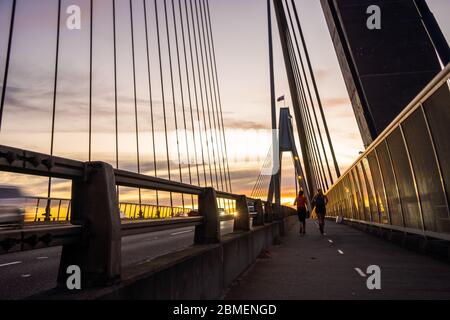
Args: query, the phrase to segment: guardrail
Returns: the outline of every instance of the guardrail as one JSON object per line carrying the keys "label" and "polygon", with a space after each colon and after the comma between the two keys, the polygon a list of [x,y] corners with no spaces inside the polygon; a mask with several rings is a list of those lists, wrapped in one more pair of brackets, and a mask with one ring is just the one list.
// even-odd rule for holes
{"label": "guardrail", "polygon": [[426,237],[450,241],[450,143],[448,138],[450,134],[449,126],[450,120],[450,93],[449,88],[450,64],[443,71],[412,101],[398,117],[377,139],[342,176],[327,193],[329,199],[328,214],[331,218],[339,216],[347,220],[365,225]]}
{"label": "guardrail", "polygon": [[[208,187],[204,188],[115,169],[108,164],[101,162],[93,162],[87,163],[0,145],[0,171],[72,180],[71,212],[69,223],[59,224],[31,225],[15,230],[0,230],[0,254],[63,245],[58,280],[59,284],[64,285],[67,266],[78,265],[82,272],[85,287],[110,284],[120,279],[121,273],[121,237],[157,231],[186,227],[195,227],[194,240],[195,245],[201,245],[221,242],[220,222],[226,220],[234,220],[234,231],[251,231],[252,225],[257,226],[294,213],[283,207],[278,209],[269,203],[264,203],[260,200],[249,199],[245,196],[226,193]],[[198,197],[198,216],[168,219],[132,220],[121,223],[118,199],[116,190],[117,186],[179,193]],[[236,201],[237,215],[220,215],[217,202],[218,198]],[[251,214],[248,209],[248,201],[252,202],[255,213]]]}

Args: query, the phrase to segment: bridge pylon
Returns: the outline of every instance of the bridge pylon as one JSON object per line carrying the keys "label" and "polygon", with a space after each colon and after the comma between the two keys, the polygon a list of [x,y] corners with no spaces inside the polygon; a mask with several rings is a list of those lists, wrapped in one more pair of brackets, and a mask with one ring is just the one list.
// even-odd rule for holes
{"label": "bridge pylon", "polygon": [[[278,158],[274,163],[278,165],[277,171],[272,176],[269,187],[268,198],[268,202],[272,202],[275,194],[275,198],[281,194],[282,157],[285,152],[291,152],[292,157],[295,170],[296,178],[300,187],[305,193],[308,205],[311,211],[310,196],[313,191],[308,186],[296,146],[294,136],[294,132],[292,122],[292,117],[288,107],[280,109],[279,131],[278,144],[278,149],[273,145],[273,156]],[[280,199],[275,199],[275,203],[280,204]]]}

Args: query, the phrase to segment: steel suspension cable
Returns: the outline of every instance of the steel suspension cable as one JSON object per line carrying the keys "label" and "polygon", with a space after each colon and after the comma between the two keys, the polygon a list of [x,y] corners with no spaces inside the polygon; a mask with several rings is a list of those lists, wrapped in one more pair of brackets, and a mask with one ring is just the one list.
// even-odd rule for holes
{"label": "steel suspension cable", "polygon": [[306,116],[307,121],[307,125],[309,128],[310,139],[312,140],[312,147],[315,158],[318,168],[321,184],[324,190],[328,189],[328,183],[326,179],[326,175],[322,161],[322,159],[318,145],[314,128],[312,121],[311,115],[309,110],[305,92],[298,65],[295,52],[292,42],[290,38],[290,49],[292,53],[294,61],[293,62],[298,83],[298,85],[300,88],[299,94],[302,96],[300,97],[303,106],[303,110]]}
{"label": "steel suspension cable", "polygon": [[[179,174],[180,182],[183,182],[182,170],[181,163],[180,146],[179,142],[178,121],[176,106],[176,100],[175,95],[173,70],[172,59],[172,51],[170,43],[170,33],[168,20],[167,5],[167,0],[164,0],[164,13],[166,29],[167,42],[168,46],[168,56],[169,62],[170,78],[172,94],[173,103],[173,107],[175,127],[176,142],[177,146],[178,160]],[[183,210],[185,207],[184,194],[182,194],[182,202]]]}
{"label": "steel suspension cable", "polygon": [[[307,123],[309,127],[310,133],[310,138],[312,141],[313,152],[315,156],[321,182],[322,187],[325,191],[325,185],[328,189],[328,185],[320,151],[318,145],[313,123],[311,119],[311,115],[309,111],[309,107],[304,88],[303,82],[297,61],[297,57],[290,33],[289,26],[286,26],[288,30],[286,30],[292,57],[296,75],[298,84],[301,90],[300,92],[301,96],[300,98],[303,103],[303,107],[305,115],[307,119]],[[296,35],[293,29],[292,29],[295,40],[298,48],[298,43]],[[299,50],[298,52],[299,58],[301,63],[303,64],[301,54]],[[319,133],[320,135],[320,128],[318,128]],[[304,79],[307,81],[307,78]]]}
{"label": "steel suspension cable", "polygon": [[217,127],[216,111],[216,107],[217,99],[215,94],[215,90],[213,90],[213,86],[211,81],[212,75],[212,61],[210,51],[209,35],[206,34],[205,27],[205,22],[206,18],[204,15],[203,5],[201,0],[199,0],[199,6],[200,14],[202,29],[202,33],[204,41],[205,55],[207,69],[209,89],[211,101],[211,106],[213,121],[214,133],[215,143],[217,151],[217,158],[219,167],[219,171],[220,181],[221,190],[226,191],[224,188],[224,184],[221,159],[222,157],[222,152],[221,143],[218,138],[217,132],[218,125]]}
{"label": "steel suspension cable", "polygon": [[13,0],[12,4],[11,15],[10,25],[8,40],[8,44],[6,57],[4,73],[2,87],[2,92],[0,104],[0,130],[1,132],[3,116],[5,100],[6,91],[9,73],[10,61],[12,44],[12,40],[14,31],[14,27],[16,12],[16,0]]}
{"label": "steel suspension cable", "polygon": [[[208,46],[209,59],[213,89],[215,106],[215,112],[217,121],[215,125],[219,132],[219,138],[217,138],[217,130],[216,133],[216,141],[219,140],[220,153],[220,157],[219,161],[223,169],[223,178],[225,185],[225,191],[229,191],[229,187],[227,179],[226,167],[225,158],[224,143],[223,139],[221,126],[220,121],[220,113],[218,104],[217,89],[215,80],[214,67],[213,56],[211,46],[212,36],[209,30],[209,22],[208,13],[205,0],[201,6],[203,9],[204,19],[206,27],[206,34]],[[222,177],[222,170],[221,172],[221,179]],[[223,183],[222,186],[223,189]]]}
{"label": "steel suspension cable", "polygon": [[[190,56],[191,58],[191,63],[193,79],[195,101],[196,105],[197,119],[199,129],[201,153],[202,157],[202,163],[204,179],[205,186],[207,186],[207,178],[206,169],[203,140],[200,113],[197,85],[195,70],[194,58],[192,41],[190,24],[189,13],[188,9],[187,0],[184,0],[185,6],[187,24]],[[199,184],[200,186],[200,179]]]}
{"label": "steel suspension cable", "polygon": [[[198,9],[197,0],[192,0],[194,1],[196,21],[197,28],[198,32],[198,36],[200,52],[201,67],[203,76],[205,97],[206,106],[209,128],[209,137],[207,134],[207,143],[211,146],[216,184],[217,188],[219,187],[217,171],[217,164],[215,154],[215,145],[212,132],[213,131],[212,127],[210,107],[207,81],[206,77],[205,62],[203,50],[202,41],[203,36],[200,23],[199,17],[199,13]],[[215,185],[212,183],[213,187]]]}
{"label": "steel suspension cable", "polygon": [[[154,0],[155,10],[155,20],[157,33],[158,55],[159,59],[160,75],[161,86],[162,96],[163,114],[164,120],[165,140],[166,146],[166,152],[168,171],[168,177],[171,181],[171,174],[170,161],[168,141],[167,117],[166,112],[166,107],[164,87],[163,70],[162,62],[161,45],[158,9],[157,0]],[[171,207],[173,207],[173,196],[170,192],[170,199]]]}
{"label": "steel suspension cable", "polygon": [[310,74],[318,104],[321,115],[322,120],[326,134],[328,142],[332,156],[335,168],[336,173],[338,178],[341,176],[339,166],[336,157],[327,122],[325,116],[321,98],[318,89],[317,84],[310,57],[301,25],[296,6],[295,1],[291,0],[292,5],[293,7],[293,11],[295,16],[299,31],[303,46]]}
{"label": "steel suspension cable", "polygon": [[287,32],[287,42],[289,53],[290,58],[293,69],[294,78],[296,83],[297,89],[299,96],[295,98],[298,99],[302,112],[305,115],[302,117],[306,135],[306,139],[309,146],[311,160],[314,173],[317,185],[322,185],[319,165],[316,154],[314,142],[312,136],[311,130],[309,125],[310,121],[308,115],[305,111],[304,101],[302,97],[303,97],[300,88],[298,77],[298,67],[296,63],[296,59],[293,53],[292,42],[289,34]]}
{"label": "steel suspension cable", "polygon": [[[184,56],[185,68],[187,83],[187,87],[189,104],[191,119],[192,130],[194,149],[195,158],[195,162],[197,174],[197,181],[200,186],[200,175],[198,165],[198,158],[196,142],[195,135],[195,126],[193,113],[194,113],[192,104],[192,100],[190,82],[188,62],[186,44],[185,33],[181,0],[178,0],[181,25],[183,49]],[[189,162],[190,164],[190,157]]]}
{"label": "steel suspension cable", "polygon": [[217,94],[219,103],[219,107],[221,122],[223,141],[225,152],[225,158],[227,166],[227,170],[229,186],[229,192],[232,193],[232,189],[230,171],[229,167],[227,147],[226,140],[225,130],[223,118],[223,112],[220,91],[219,82],[218,78],[217,63],[215,50],[214,39],[212,30],[211,15],[209,5],[209,0],[206,0],[207,10],[208,14],[208,18],[209,32],[211,40],[212,55],[214,64],[215,77],[215,81],[217,89]]}
{"label": "steel suspension cable", "polygon": [[[312,110],[320,141],[326,165],[331,183],[333,185],[333,178],[329,163],[328,158],[323,139],[322,134],[317,115],[315,107],[306,72],[302,57],[298,40],[293,21],[290,9],[287,0],[285,0],[286,10],[288,13],[289,20],[292,32],[293,33],[296,46],[296,49],[298,53],[303,77],[305,80],[306,87],[311,105]],[[326,179],[327,183],[327,189],[328,187],[328,179]]]}
{"label": "steel suspension cable", "polygon": [[[155,177],[158,177],[157,166],[156,148],[155,141],[154,118],[153,99],[151,79],[151,72],[150,55],[148,29],[148,22],[147,11],[146,0],[143,0],[144,16],[145,35],[146,39],[146,46],[147,64],[147,68],[149,88],[149,100],[151,116],[151,120],[152,142],[153,151],[154,173]],[[157,210],[159,207],[159,193],[157,189],[155,192],[157,205]]]}
{"label": "steel suspension cable", "polygon": [[203,97],[203,89],[202,85],[200,65],[198,49],[197,42],[197,36],[195,26],[195,21],[193,8],[192,4],[192,0],[188,0],[190,1],[190,9],[192,21],[192,26],[194,42],[195,53],[197,64],[197,68],[199,84],[200,94],[201,107],[202,109],[203,123],[205,134],[206,150],[208,162],[208,166],[210,174],[210,178],[211,186],[213,186],[213,176],[210,155],[208,139],[207,134],[208,136],[207,130],[206,115]]}
{"label": "steel suspension cable", "polygon": [[[57,92],[57,88],[59,69],[60,30],[61,14],[61,0],[58,0],[57,28],[56,39],[55,65],[53,88],[52,115],[51,126],[50,156],[53,156],[54,152],[54,142],[55,130],[56,108]],[[45,219],[48,220],[50,219],[50,200],[47,200],[46,215]],[[49,178],[48,185],[48,198],[51,199],[51,192],[52,178]]]}
{"label": "steel suspension cable", "polygon": [[[137,99],[136,76],[135,46],[134,25],[132,0],[129,1],[130,13],[131,40],[132,48],[132,62],[133,84],[134,103],[135,121],[136,140],[137,164],[137,170],[139,174],[141,173],[140,156],[139,129],[138,114]],[[138,191],[139,201],[139,216],[142,217],[142,191],[139,187]]]}
{"label": "steel suspension cable", "polygon": [[[175,5],[174,0],[172,0],[172,9],[174,26],[174,30],[176,46],[176,50],[178,69],[180,85],[181,97],[181,101],[183,112],[183,118],[185,138],[186,148],[187,153],[188,165],[189,182],[192,186],[192,176],[190,160],[190,152],[188,140],[187,129],[186,111],[185,109],[184,92],[182,76],[180,57],[179,43],[178,34],[178,30],[176,20],[175,9]],[[194,200],[192,195],[191,197],[192,207],[194,206]]]}
{"label": "steel suspension cable", "polygon": [[89,125],[88,150],[88,160],[91,161],[92,159],[92,109],[93,87],[93,0],[90,0],[90,41],[89,68],[90,69],[89,74],[89,122],[88,127]]}

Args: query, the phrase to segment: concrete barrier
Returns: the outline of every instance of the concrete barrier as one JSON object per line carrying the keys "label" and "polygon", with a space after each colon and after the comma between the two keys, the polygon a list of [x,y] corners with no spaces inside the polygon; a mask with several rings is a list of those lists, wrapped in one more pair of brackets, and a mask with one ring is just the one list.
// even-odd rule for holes
{"label": "concrete barrier", "polygon": [[247,270],[263,251],[273,245],[275,240],[281,236],[281,232],[286,229],[287,225],[295,222],[296,216],[291,216],[260,226],[255,227],[250,231],[243,231],[223,236],[220,243],[196,245],[182,251],[168,254],[143,264],[129,267],[123,269],[121,282],[111,286],[97,289],[93,288],[72,293],[58,289],[33,297],[33,299],[127,299],[144,300],[148,299],[155,300],[193,300],[216,299],[220,298],[224,292],[240,274]]}

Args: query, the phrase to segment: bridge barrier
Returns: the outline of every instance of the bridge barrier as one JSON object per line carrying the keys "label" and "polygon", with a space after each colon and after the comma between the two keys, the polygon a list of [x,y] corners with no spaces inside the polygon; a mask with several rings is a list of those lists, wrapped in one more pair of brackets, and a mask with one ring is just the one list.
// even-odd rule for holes
{"label": "bridge barrier", "polygon": [[450,142],[448,138],[450,134],[450,93],[449,88],[450,64],[416,97],[395,120],[328,191],[327,195],[329,199],[328,217],[342,217],[346,221],[391,237],[399,237],[403,242],[408,241],[403,235],[410,235],[424,246],[428,243],[450,241]]}
{"label": "bridge barrier", "polygon": [[[285,217],[296,214],[291,208],[275,208],[270,204],[250,199],[245,196],[226,193],[209,188],[204,188],[115,169],[109,164],[101,162],[92,162],[86,163],[4,146],[0,146],[0,171],[72,180],[71,214],[69,223],[65,223],[28,225],[21,229],[0,230],[0,254],[18,251],[31,250],[53,246],[63,246],[58,277],[58,285],[62,288],[66,287],[67,270],[68,266],[77,265],[81,268],[83,288],[109,286],[121,282],[123,275],[121,263],[121,237],[163,230],[194,226],[195,230],[194,240],[195,246],[219,245],[225,248],[220,230],[220,222],[224,220],[234,220],[234,231],[238,234],[247,234],[249,238],[243,242],[253,237],[251,219],[257,228],[265,230],[264,234],[275,225],[281,225],[277,234],[283,234]],[[198,197],[198,216],[168,219],[134,220],[121,223],[116,186],[181,193]],[[237,215],[220,215],[217,202],[218,198],[236,201]],[[247,202],[254,201],[256,212],[250,215]],[[273,240],[272,236],[264,236],[264,248]]]}

